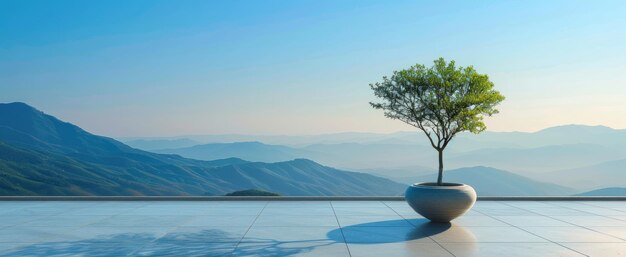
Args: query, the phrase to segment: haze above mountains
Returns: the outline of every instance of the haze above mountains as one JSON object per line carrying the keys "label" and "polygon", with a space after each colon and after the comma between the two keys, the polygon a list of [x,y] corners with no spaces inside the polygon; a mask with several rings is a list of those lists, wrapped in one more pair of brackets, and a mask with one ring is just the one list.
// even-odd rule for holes
{"label": "haze above mountains", "polygon": [[[113,139],[91,134],[74,125],[64,122],[22,103],[0,104],[0,195],[221,195],[238,190],[259,189],[286,195],[401,195],[407,184],[434,179],[434,151],[423,140],[423,134],[404,132],[389,134],[351,133],[311,136],[270,136],[221,135],[163,138],[127,139],[127,145]],[[472,184],[481,195],[562,195],[583,194],[587,191],[626,185],[624,170],[626,166],[626,131],[607,128],[572,125],[552,128],[533,133],[510,132],[489,132],[479,135],[461,134],[447,151],[444,180]],[[617,188],[600,192],[624,192]]]}

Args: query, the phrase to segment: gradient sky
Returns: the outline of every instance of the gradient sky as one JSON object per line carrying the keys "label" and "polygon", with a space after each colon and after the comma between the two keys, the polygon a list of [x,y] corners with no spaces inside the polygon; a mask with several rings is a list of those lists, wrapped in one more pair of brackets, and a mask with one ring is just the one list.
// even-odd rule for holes
{"label": "gradient sky", "polygon": [[456,60],[461,66],[474,65],[479,72],[488,74],[507,99],[500,107],[502,113],[488,120],[489,131],[532,131],[560,124],[584,124],[626,128],[626,1],[319,1],[233,1],[54,1],[0,0],[0,102],[22,101],[93,132],[115,137],[237,133],[256,134],[314,134],[351,131],[387,132],[413,129],[400,122],[386,119],[381,112],[370,108],[368,103],[373,97],[368,85],[393,71],[419,63],[430,65],[438,57]]}

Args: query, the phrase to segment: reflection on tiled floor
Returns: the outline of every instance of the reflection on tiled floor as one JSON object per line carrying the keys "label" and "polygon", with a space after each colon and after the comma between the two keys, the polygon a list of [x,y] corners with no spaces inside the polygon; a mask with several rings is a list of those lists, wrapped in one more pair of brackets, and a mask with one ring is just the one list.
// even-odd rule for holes
{"label": "reflection on tiled floor", "polygon": [[478,202],[470,212],[449,224],[431,223],[418,215],[403,202],[359,201],[309,201],[305,202],[285,201],[229,201],[201,202],[197,201],[113,202],[12,202],[0,202],[0,256],[264,256],[329,256],[333,257],[352,256],[577,256],[626,256],[626,202],[540,202],[524,201],[506,202],[486,201]]}

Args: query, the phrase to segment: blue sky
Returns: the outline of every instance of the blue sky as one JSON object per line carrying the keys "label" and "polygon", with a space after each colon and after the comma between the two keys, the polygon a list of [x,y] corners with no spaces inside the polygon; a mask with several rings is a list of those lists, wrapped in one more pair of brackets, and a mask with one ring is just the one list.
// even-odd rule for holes
{"label": "blue sky", "polygon": [[488,129],[498,131],[530,131],[561,124],[584,124],[626,128],[626,17],[626,1],[269,1],[0,1],[0,102],[22,101],[96,133],[112,136],[157,136],[234,133],[261,134],[313,134],[352,131],[388,132],[413,129],[397,121],[389,120],[367,104],[374,98],[367,85],[394,71],[418,63],[429,64],[438,57],[456,60],[461,66],[472,65],[480,72],[489,74],[498,89],[507,97],[499,115],[488,120]]}

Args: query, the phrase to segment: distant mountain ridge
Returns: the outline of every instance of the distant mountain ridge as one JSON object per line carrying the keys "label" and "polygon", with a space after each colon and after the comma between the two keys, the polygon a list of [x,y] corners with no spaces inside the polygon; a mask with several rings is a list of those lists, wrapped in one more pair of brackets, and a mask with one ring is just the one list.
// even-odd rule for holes
{"label": "distant mountain ridge", "polygon": [[[555,184],[541,182],[509,172],[488,167],[480,166],[449,170],[444,172],[444,181],[467,184],[472,186],[476,191],[479,196],[543,196],[570,195],[576,193],[576,190]],[[394,179],[398,182],[403,181],[407,183],[436,181],[436,174],[411,177]]]}
{"label": "distant mountain ridge", "polygon": [[72,124],[64,122],[22,103],[0,104],[0,194],[7,195],[218,195],[251,188],[260,188],[285,195],[397,195],[401,193],[402,185],[386,179],[360,173],[343,171],[320,165],[309,160],[295,160],[278,163],[249,162],[236,158],[208,161],[193,160],[174,155],[152,153],[132,148],[110,138],[93,135]]}
{"label": "distant mountain ridge", "polygon": [[[581,171],[579,175],[569,176],[565,174],[550,175],[560,170],[574,170],[619,160],[626,159],[626,130],[609,128],[604,126],[566,125],[544,129],[536,132],[485,132],[477,135],[465,133],[459,134],[451,143],[444,154],[444,161],[446,169],[456,169],[471,166],[487,166],[508,171],[543,182],[558,183],[580,190],[588,190],[602,186],[620,186],[625,176],[616,172],[599,171],[605,175],[602,180],[591,184],[567,182],[575,178],[583,182],[587,176],[590,181],[596,181],[592,173]],[[173,153],[192,158],[206,160],[229,157],[258,159],[269,162],[282,161],[288,158],[308,158],[335,167],[348,170],[358,170],[389,178],[399,177],[399,174],[422,174],[427,171],[436,169],[436,152],[428,145],[424,136],[416,132],[398,132],[389,134],[362,133],[333,135],[327,138],[323,135],[301,137],[293,136],[264,138],[273,141],[288,141],[293,139],[301,143],[312,137],[311,144],[292,146],[269,144],[262,140],[253,147],[240,142],[212,144],[187,148],[159,150],[160,153]],[[204,151],[218,146],[230,150],[225,152],[213,151]],[[611,169],[626,169],[626,164]],[[238,147],[226,147],[227,143]],[[216,134],[212,139],[220,139]]]}
{"label": "distant mountain ridge", "polygon": [[157,153],[176,154],[189,158],[203,160],[208,160],[221,159],[233,157],[239,158],[251,161],[268,162],[274,162],[290,160],[305,157],[306,151],[296,149],[284,146],[276,145],[268,145],[254,141],[249,142],[220,143],[196,145],[189,147],[173,149],[158,149],[153,151]]}
{"label": "distant mountain ridge", "polygon": [[624,187],[626,184],[626,159],[622,159],[620,160],[610,161],[588,166],[578,168],[561,170],[542,174],[540,175],[544,178],[559,182],[560,184],[585,190],[590,190],[611,187]]}
{"label": "distant mountain ridge", "polygon": [[579,196],[626,196],[626,187],[611,187],[607,188],[603,188],[577,194]]}

